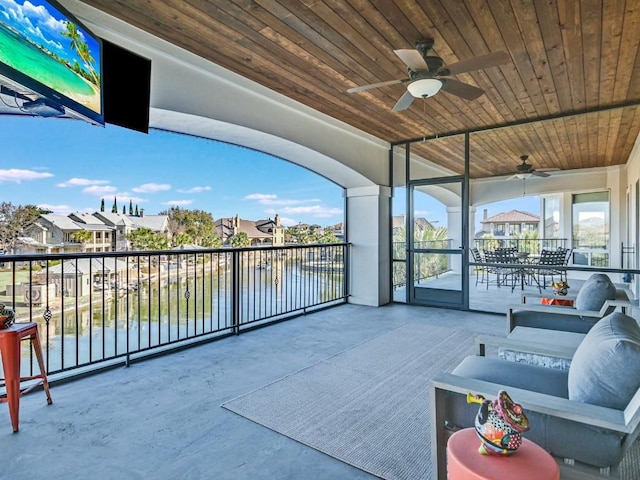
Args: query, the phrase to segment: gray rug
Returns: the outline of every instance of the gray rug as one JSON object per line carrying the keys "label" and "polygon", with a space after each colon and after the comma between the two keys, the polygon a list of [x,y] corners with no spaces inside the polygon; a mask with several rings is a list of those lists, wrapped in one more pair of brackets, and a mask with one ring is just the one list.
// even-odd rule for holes
{"label": "gray rug", "polygon": [[436,372],[452,370],[463,357],[474,352],[473,332],[449,328],[406,324],[396,329],[374,338],[248,394],[225,403],[223,407],[307,445],[372,474],[385,479],[405,479],[432,478],[431,469],[429,394],[428,387],[429,380]]}
{"label": "gray rug", "polygon": [[[430,440],[430,413],[428,390],[429,379],[437,372],[450,371],[468,354],[474,353],[474,334],[466,330],[406,324],[390,332],[383,334],[245,395],[224,403],[223,407],[262,425],[372,474],[385,479],[432,479]],[[624,480],[640,479],[640,443],[636,442],[620,465],[620,477]]]}

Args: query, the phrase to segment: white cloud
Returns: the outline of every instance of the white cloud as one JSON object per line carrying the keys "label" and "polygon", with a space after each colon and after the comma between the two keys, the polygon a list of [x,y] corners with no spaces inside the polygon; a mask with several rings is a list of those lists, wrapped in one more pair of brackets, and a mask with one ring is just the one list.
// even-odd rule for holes
{"label": "white cloud", "polygon": [[50,173],[46,172],[37,172],[32,170],[18,169],[0,169],[0,182],[10,182],[21,183],[22,181],[26,181],[35,180],[53,177],[54,175]]}
{"label": "white cloud", "polygon": [[344,212],[339,208],[332,208],[319,205],[312,206],[284,207],[277,210],[273,209],[268,209],[266,213],[273,214],[280,213],[278,214],[295,215],[306,215],[317,218],[326,218],[342,214]]}
{"label": "white cloud", "polygon": [[[148,200],[138,197],[134,196],[127,192],[118,192],[114,195],[121,208],[122,204],[132,202],[133,204],[140,203],[144,203]],[[105,198],[105,203],[107,200]]]}
{"label": "white cloud", "polygon": [[280,218],[282,226],[288,227],[298,225],[299,222],[291,218],[286,217],[282,217]]}
{"label": "white cloud", "polygon": [[171,189],[171,184],[164,184],[148,183],[132,188],[132,191],[138,193],[153,193],[161,191],[166,191]]}
{"label": "white cloud", "polygon": [[206,186],[200,187],[201,186],[198,186],[187,189],[176,189],[177,192],[184,193],[200,193],[206,191],[210,191],[211,187],[210,186]]}
{"label": "white cloud", "polygon": [[60,215],[67,215],[76,210],[68,205],[62,205],[42,204],[38,204],[37,207],[45,210],[49,210],[53,212],[53,214]]}
{"label": "white cloud", "polygon": [[264,205],[274,205],[278,206],[291,205],[296,205],[310,203],[316,203],[321,201],[318,199],[306,199],[302,200],[290,199],[278,199],[278,196],[274,194],[264,194],[254,193],[256,194],[251,194],[244,197],[245,200],[257,200],[259,204]]}
{"label": "white cloud", "polygon": [[274,200],[278,197],[274,194],[269,194],[253,193],[255,194],[250,194],[245,196],[244,199],[247,200],[257,200],[261,203],[265,201]]}
{"label": "white cloud", "polygon": [[83,189],[82,192],[86,194],[98,196],[102,197],[108,195],[112,195],[117,192],[117,188],[113,186],[108,185],[104,186],[97,185],[93,185]]}
{"label": "white cloud", "polygon": [[163,205],[178,206],[184,206],[192,204],[192,200],[171,200],[166,202],[162,202]]}
{"label": "white cloud", "polygon": [[98,185],[104,185],[110,182],[106,180],[94,180],[82,178],[71,178],[65,182],[59,183],[56,186],[63,188],[70,187],[91,186]]}

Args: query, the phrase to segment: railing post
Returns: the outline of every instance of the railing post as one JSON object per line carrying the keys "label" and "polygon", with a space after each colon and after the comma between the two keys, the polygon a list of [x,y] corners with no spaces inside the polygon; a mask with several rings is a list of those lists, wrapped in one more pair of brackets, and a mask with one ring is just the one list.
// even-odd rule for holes
{"label": "railing post", "polygon": [[238,335],[240,332],[239,328],[240,320],[240,298],[241,294],[240,275],[240,259],[241,251],[234,249],[232,252],[232,289],[231,293],[232,305],[232,326],[234,334]]}

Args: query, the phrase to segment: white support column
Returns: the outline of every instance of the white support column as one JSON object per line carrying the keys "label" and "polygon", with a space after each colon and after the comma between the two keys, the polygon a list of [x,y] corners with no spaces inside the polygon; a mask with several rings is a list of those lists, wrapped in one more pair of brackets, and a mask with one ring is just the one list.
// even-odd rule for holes
{"label": "white support column", "polygon": [[350,188],[346,191],[347,203],[347,239],[352,245],[351,251],[350,278],[350,294],[349,303],[373,306],[380,306],[390,302],[390,270],[391,266],[390,253],[390,204],[391,188],[382,186]]}

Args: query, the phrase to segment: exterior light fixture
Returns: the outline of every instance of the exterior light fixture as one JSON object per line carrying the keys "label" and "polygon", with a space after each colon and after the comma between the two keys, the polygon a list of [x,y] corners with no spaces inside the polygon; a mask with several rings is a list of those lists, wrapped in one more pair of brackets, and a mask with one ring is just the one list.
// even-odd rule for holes
{"label": "exterior light fixture", "polygon": [[416,98],[423,98],[430,97],[436,94],[441,88],[444,83],[440,80],[432,78],[425,79],[416,80],[412,82],[407,86],[407,90]]}

